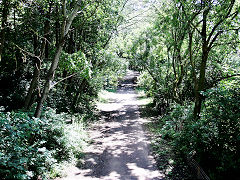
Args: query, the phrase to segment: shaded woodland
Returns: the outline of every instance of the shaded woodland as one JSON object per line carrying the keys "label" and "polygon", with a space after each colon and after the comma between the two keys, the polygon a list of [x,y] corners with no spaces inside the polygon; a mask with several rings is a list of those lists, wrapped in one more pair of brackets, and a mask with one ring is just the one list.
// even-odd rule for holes
{"label": "shaded woodland", "polygon": [[239,179],[240,155],[240,51],[240,2],[236,0],[187,0],[139,1],[140,5],[134,0],[35,0],[0,0],[0,112],[0,174],[3,179],[22,179],[53,178],[59,175],[57,170],[61,162],[82,157],[82,150],[89,140],[84,130],[88,123],[99,119],[95,105],[98,94],[102,89],[116,89],[119,81],[124,75],[127,69],[139,70],[138,86],[144,89],[148,97],[153,98],[152,106],[158,113],[156,131],[162,139],[167,140],[171,145],[176,155],[184,160],[190,157],[195,159],[211,179]]}

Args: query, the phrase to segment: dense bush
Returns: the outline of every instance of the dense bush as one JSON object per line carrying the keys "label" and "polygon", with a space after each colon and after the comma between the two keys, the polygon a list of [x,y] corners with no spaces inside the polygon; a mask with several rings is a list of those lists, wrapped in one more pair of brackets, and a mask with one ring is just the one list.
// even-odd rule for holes
{"label": "dense bush", "polygon": [[204,166],[209,168],[209,172],[213,179],[224,179],[228,178],[232,179],[236,179],[239,177],[240,157],[239,153],[240,143],[240,89],[239,82],[235,81],[229,83],[225,82],[220,85],[216,88],[208,90],[204,95],[207,97],[205,107],[202,114],[201,121],[201,129],[203,129],[199,140],[202,143],[197,145],[200,147],[197,151],[201,158],[201,162]]}
{"label": "dense bush", "polygon": [[175,150],[180,153],[182,157],[188,157],[192,155],[204,169],[210,177],[212,179],[227,179],[225,178],[235,179],[239,177],[240,157],[238,151],[240,147],[240,94],[239,83],[234,81],[223,83],[216,88],[209,89],[207,92],[203,93],[205,97],[205,103],[200,119],[194,120],[193,115],[193,107],[191,106],[172,105],[167,115],[160,119],[161,123],[161,129],[162,137],[166,139],[171,140]]}
{"label": "dense bush", "polygon": [[[74,157],[80,157],[81,155],[83,142],[86,137],[83,137],[84,130],[78,126],[73,129],[73,125],[66,125],[63,120],[67,116],[63,114],[57,114],[51,108],[45,112],[43,118],[39,119],[30,117],[27,113],[21,112],[8,112],[6,113],[0,112],[0,175],[2,179],[35,179],[40,177],[44,179],[48,177],[51,170],[52,170],[54,163]],[[78,136],[74,135],[75,132]]]}
{"label": "dense bush", "polygon": [[146,72],[142,72],[140,76],[138,78],[138,84],[139,86],[144,88],[145,89],[148,96],[154,96],[156,92],[154,90],[154,83],[155,83],[150,75]]}
{"label": "dense bush", "polygon": [[178,139],[178,138],[183,130],[185,125],[189,123],[189,119],[193,118],[192,117],[192,109],[193,109],[191,105],[187,105],[183,106],[178,104],[172,104],[168,110],[168,111],[167,115],[163,115],[161,119],[162,123],[161,133],[163,138],[171,140]]}

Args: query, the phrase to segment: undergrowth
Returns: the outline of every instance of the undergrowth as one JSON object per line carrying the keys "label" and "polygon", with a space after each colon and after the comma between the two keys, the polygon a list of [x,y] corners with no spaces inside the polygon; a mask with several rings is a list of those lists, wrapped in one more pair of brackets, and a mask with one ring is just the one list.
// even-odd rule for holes
{"label": "undergrowth", "polygon": [[[69,115],[64,113],[60,114],[56,114],[55,110],[49,108],[49,109],[45,111],[41,119],[37,118],[31,117],[31,113],[21,112],[23,111],[13,112],[0,112],[0,173],[1,179],[45,179],[54,178],[61,175],[61,171],[65,162],[73,162],[83,156],[82,150],[86,146],[88,139],[81,116],[73,115]],[[72,124],[66,124],[66,118],[72,118],[76,121]]]}
{"label": "undergrowth", "polygon": [[[215,88],[210,89],[205,92],[202,92],[202,96],[204,96],[205,100],[199,119],[194,119],[193,114],[193,104],[185,102],[181,105],[176,103],[171,103],[165,113],[156,117],[154,122],[152,122],[149,126],[154,135],[153,149],[160,163],[159,167],[165,169],[170,163],[163,161],[173,158],[174,162],[173,165],[176,161],[176,166],[172,165],[173,169],[183,162],[187,159],[194,159],[207,175],[211,179],[239,179],[239,172],[240,162],[239,158],[240,126],[239,122],[240,116],[239,109],[240,105],[239,86],[239,81],[233,81],[229,82],[223,81]],[[172,178],[176,179],[176,173],[171,170]],[[184,169],[184,166],[178,166],[183,169]]]}
{"label": "undergrowth", "polygon": [[147,124],[146,125],[151,134],[151,146],[153,154],[158,166],[158,168],[161,172],[165,174],[165,179],[174,180],[190,179],[194,178],[185,160],[176,152],[174,148],[173,141],[168,138],[167,132],[164,133],[163,129],[164,125],[165,125],[163,121],[159,121],[159,119],[158,110],[156,109],[155,108],[153,104],[147,104],[147,105],[140,108],[141,112],[141,117],[148,118],[152,120]]}

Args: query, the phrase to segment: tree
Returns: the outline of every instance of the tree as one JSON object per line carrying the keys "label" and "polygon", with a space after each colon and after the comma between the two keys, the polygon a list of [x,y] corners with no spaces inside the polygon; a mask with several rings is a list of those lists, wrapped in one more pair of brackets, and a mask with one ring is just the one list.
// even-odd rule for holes
{"label": "tree", "polygon": [[[234,47],[239,43],[238,38],[239,24],[238,20],[239,12],[239,5],[233,0],[226,1],[172,1],[164,2],[167,8],[161,9],[157,9],[158,17],[154,27],[146,32],[146,34],[151,34],[151,38],[148,38],[143,32],[143,35],[138,42],[133,45],[133,54],[140,52],[146,59],[142,64],[143,68],[147,70],[154,80],[162,76],[162,68],[165,67],[162,63],[161,67],[156,67],[157,63],[151,67],[148,62],[167,62],[167,74],[163,75],[168,79],[166,86],[171,87],[169,93],[168,97],[178,104],[182,104],[186,100],[194,101],[195,105],[194,112],[195,119],[199,118],[204,97],[200,94],[208,88],[210,88],[209,84],[213,84],[217,79],[221,79],[229,76],[218,77],[209,71],[209,68],[214,68],[213,72],[220,73],[215,67],[210,64],[221,60],[214,58],[223,52],[221,59],[226,58],[229,53],[234,51]],[[145,46],[149,46],[148,50],[156,54],[153,54],[137,51]],[[135,55],[137,61],[141,61],[141,55]],[[149,42],[145,45],[141,39],[145,38]],[[228,49],[228,53],[221,50],[223,46]],[[206,82],[206,74],[211,77]],[[231,45],[233,49],[227,48]],[[154,73],[158,69],[159,73]],[[190,93],[186,94],[186,89]],[[154,52],[156,48],[158,52]]]}
{"label": "tree", "polygon": [[[196,92],[195,96],[195,100],[194,115],[196,118],[200,115],[203,98],[200,91],[205,91],[206,89],[205,83],[206,75],[207,63],[209,59],[209,56],[213,47],[217,44],[220,39],[220,36],[226,33],[233,33],[233,31],[239,30],[234,21],[237,17],[239,13],[239,7],[234,8],[235,0],[230,0],[228,1],[219,1],[217,4],[213,1],[202,1],[201,6],[203,10],[202,15],[202,19],[199,20],[199,22],[202,22],[202,26],[201,30],[198,30],[200,33],[202,44],[201,51],[201,59],[199,72],[199,77],[195,85]],[[224,39],[225,43],[227,43],[229,39]],[[213,18],[213,13],[216,17],[217,14],[217,17]],[[194,23],[194,27],[198,26]]]}
{"label": "tree", "polygon": [[52,81],[54,77],[55,72],[58,65],[59,59],[64,46],[65,40],[68,34],[73,21],[77,14],[81,6],[82,1],[80,0],[79,0],[75,2],[73,10],[67,15],[67,4],[66,0],[64,0],[62,1],[62,5],[63,17],[64,19],[61,26],[61,33],[60,42],[56,50],[55,55],[52,61],[50,69],[48,71],[45,84],[42,92],[41,97],[39,101],[36,109],[35,116],[39,118],[41,114],[41,110],[44,102],[46,99],[51,87]]}
{"label": "tree", "polygon": [[7,25],[8,16],[10,11],[10,5],[11,1],[9,0],[3,0],[2,3],[2,14],[1,25],[0,38],[1,36],[0,45],[0,60],[1,62],[1,57],[2,55],[5,42],[5,36]]}
{"label": "tree", "polygon": [[[50,30],[50,19],[52,8],[53,2],[49,2],[49,7],[47,11],[44,15],[45,17],[44,21],[43,36],[40,40],[42,39],[42,42],[38,42],[38,38],[39,39],[35,33],[34,37],[33,43],[34,41],[34,56],[35,54],[34,61],[34,67],[33,77],[30,84],[27,95],[25,99],[24,106],[25,109],[29,110],[29,109],[33,102],[35,94],[33,93],[35,92],[38,85],[39,79],[40,74],[41,64],[44,59],[44,58],[48,58],[48,54],[49,48],[48,50],[48,45]],[[40,47],[39,49],[39,45],[40,43]]]}

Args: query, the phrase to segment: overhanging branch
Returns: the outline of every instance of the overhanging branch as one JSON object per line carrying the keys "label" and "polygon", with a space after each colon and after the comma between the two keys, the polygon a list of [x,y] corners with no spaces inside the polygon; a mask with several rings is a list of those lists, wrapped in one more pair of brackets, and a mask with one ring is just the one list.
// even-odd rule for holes
{"label": "overhanging branch", "polygon": [[67,79],[76,75],[78,73],[75,73],[71,75],[66,77],[55,83],[50,86],[50,90],[51,89],[59,83]]}

